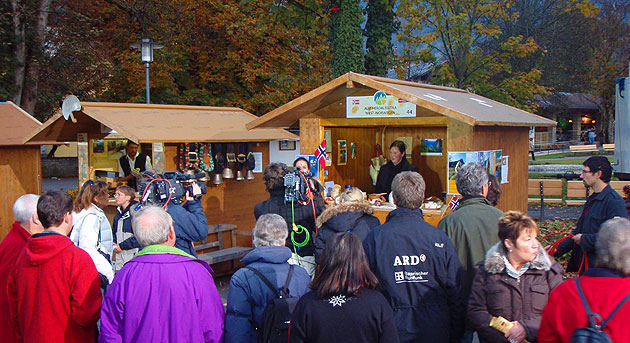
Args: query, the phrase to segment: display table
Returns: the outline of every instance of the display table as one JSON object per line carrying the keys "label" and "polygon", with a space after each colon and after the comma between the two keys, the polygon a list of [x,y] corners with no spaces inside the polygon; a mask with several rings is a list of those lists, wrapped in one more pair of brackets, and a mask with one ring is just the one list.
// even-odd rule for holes
{"label": "display table", "polygon": [[[425,221],[430,224],[436,227],[441,219],[445,216],[447,207],[445,204],[442,209],[430,210],[422,209],[423,216]],[[388,207],[379,207],[373,206],[373,211],[374,209],[373,215],[379,219],[381,223],[385,223],[386,217],[393,209]]]}

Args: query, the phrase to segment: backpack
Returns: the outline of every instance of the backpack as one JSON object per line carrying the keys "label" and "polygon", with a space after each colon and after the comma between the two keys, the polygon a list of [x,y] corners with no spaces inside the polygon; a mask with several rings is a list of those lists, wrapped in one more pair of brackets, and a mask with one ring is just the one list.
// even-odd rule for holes
{"label": "backpack", "polygon": [[277,343],[275,342],[287,343],[289,338],[289,327],[291,315],[296,305],[299,298],[293,297],[289,294],[289,284],[292,276],[294,265],[290,265],[286,281],[283,287],[278,290],[263,274],[256,269],[249,266],[245,267],[255,273],[267,286],[273,292],[275,296],[267,305],[264,311],[261,326],[256,328],[257,332],[257,342],[262,343]]}
{"label": "backpack", "polygon": [[[603,331],[603,329],[620,308],[630,299],[630,294],[627,295],[613,310],[607,318],[604,321],[599,314],[592,312],[583,292],[578,277],[575,281],[577,289],[587,314],[588,320],[588,327],[579,328],[574,331],[571,337],[571,343],[612,343],[612,340],[607,333]],[[596,318],[601,324],[596,323]]]}

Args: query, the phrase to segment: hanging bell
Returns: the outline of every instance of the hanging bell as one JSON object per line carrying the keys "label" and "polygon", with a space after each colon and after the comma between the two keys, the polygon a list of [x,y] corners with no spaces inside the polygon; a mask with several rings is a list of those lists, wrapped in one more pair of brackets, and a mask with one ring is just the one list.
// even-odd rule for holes
{"label": "hanging bell", "polygon": [[238,169],[236,174],[236,178],[234,178],[238,181],[242,181],[245,180],[242,170],[243,169]]}
{"label": "hanging bell", "polygon": [[246,174],[246,178],[247,180],[251,180],[255,179],[253,172],[253,170],[248,169]]}
{"label": "hanging bell", "polygon": [[233,170],[228,167],[227,167],[223,169],[222,176],[225,179],[232,179],[234,178],[234,174]]}
{"label": "hanging bell", "polygon": [[216,185],[222,184],[224,183],[223,179],[222,174],[218,173],[214,173],[213,180],[213,184]]}

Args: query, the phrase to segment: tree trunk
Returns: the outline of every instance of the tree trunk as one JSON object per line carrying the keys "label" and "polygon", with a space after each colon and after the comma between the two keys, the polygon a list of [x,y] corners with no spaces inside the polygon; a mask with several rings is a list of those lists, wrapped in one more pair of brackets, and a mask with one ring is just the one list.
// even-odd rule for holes
{"label": "tree trunk", "polygon": [[41,59],[43,58],[43,48],[47,32],[47,22],[50,5],[52,0],[41,0],[38,7],[35,25],[35,41],[29,55],[27,71],[23,89],[21,107],[28,113],[33,114],[37,100],[38,85]]}
{"label": "tree trunk", "polygon": [[23,18],[23,10],[21,4],[18,3],[18,0],[11,0],[11,4],[13,13],[13,27],[15,36],[14,55],[16,63],[15,76],[15,82],[14,86],[15,90],[13,101],[16,105],[21,106],[22,93],[24,85],[26,58],[25,32]]}

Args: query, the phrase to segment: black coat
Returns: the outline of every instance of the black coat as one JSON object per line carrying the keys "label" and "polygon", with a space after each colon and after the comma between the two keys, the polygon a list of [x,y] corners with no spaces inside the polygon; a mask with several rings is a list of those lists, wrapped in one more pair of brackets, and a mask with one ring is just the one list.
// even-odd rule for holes
{"label": "black coat", "polygon": [[[257,221],[261,215],[271,213],[277,214],[283,217],[287,223],[287,227],[289,231],[289,235],[286,241],[286,246],[294,253],[294,247],[291,240],[292,224],[292,204],[284,204],[284,189],[280,189],[270,191],[270,198],[263,202],[256,204],[254,210],[254,215]],[[312,204],[304,205],[294,202],[294,216],[296,225],[300,225],[309,231],[310,237],[306,245],[302,247],[295,247],[295,250],[299,256],[314,256],[314,246],[316,222],[316,216],[320,214],[323,210],[316,203],[314,207]],[[295,241],[299,243],[305,241],[305,234],[295,234]]]}
{"label": "black coat", "polygon": [[380,225],[380,221],[376,217],[372,216],[373,210],[369,204],[365,202],[346,202],[335,206],[327,208],[317,219],[318,233],[315,240],[315,255],[316,263],[319,264],[322,253],[327,241],[336,234],[342,232],[351,232],[358,236],[362,241],[373,228]]}
{"label": "black coat", "polygon": [[[595,246],[598,232],[602,223],[617,216],[623,218],[627,218],[624,199],[608,185],[599,193],[594,193],[588,197],[581,216],[578,221],[576,228],[572,231],[573,235],[582,233],[581,244],[575,244],[573,240],[569,238],[560,243],[557,249],[555,256],[561,256],[572,249],[571,257],[567,266],[567,272],[577,272],[582,264],[583,252],[586,252],[589,267],[593,267],[596,260]],[[587,269],[583,266],[581,272],[583,272]]]}
{"label": "black coat", "polygon": [[385,165],[381,167],[378,174],[377,181],[375,188],[375,193],[385,193],[389,194],[391,191],[391,185],[394,178],[397,174],[403,171],[410,171],[419,172],[419,169],[413,165],[409,163],[406,157],[403,157],[402,161],[397,165],[395,165],[390,161]]}
{"label": "black coat", "polygon": [[445,233],[425,222],[420,209],[397,208],[387,216],[386,223],[373,229],[364,240],[363,244],[371,269],[380,281],[380,290],[393,308],[400,342],[425,342],[429,343],[440,342],[460,342],[464,332],[465,324],[466,305],[463,296],[461,280],[461,267],[457,254],[451,241]]}

